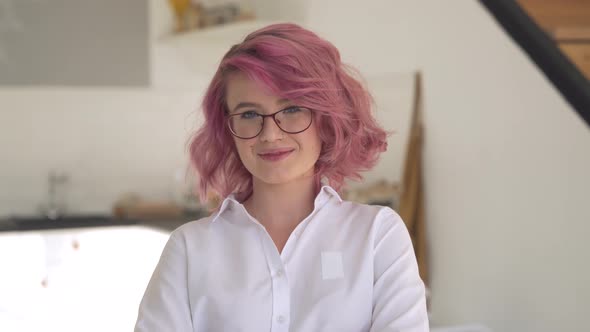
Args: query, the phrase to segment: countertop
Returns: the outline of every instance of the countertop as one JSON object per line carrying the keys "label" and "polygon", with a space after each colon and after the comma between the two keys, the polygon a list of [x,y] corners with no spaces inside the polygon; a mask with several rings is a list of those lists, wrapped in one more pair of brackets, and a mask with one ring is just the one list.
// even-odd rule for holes
{"label": "countertop", "polygon": [[12,217],[0,218],[0,232],[29,231],[59,229],[94,227],[106,227],[136,225],[141,225],[171,231],[188,222],[199,219],[209,214],[204,211],[189,215],[167,219],[163,218],[129,219],[122,219],[104,215],[79,215],[63,217],[56,220],[40,217]]}

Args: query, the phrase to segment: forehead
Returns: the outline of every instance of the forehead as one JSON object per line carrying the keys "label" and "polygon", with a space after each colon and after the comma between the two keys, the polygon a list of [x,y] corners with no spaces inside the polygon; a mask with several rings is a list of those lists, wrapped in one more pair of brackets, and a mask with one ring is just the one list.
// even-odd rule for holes
{"label": "forehead", "polygon": [[226,103],[230,112],[237,104],[244,102],[249,102],[264,105],[274,106],[281,98],[273,94],[264,86],[251,79],[245,74],[241,72],[230,73],[227,79],[226,90]]}

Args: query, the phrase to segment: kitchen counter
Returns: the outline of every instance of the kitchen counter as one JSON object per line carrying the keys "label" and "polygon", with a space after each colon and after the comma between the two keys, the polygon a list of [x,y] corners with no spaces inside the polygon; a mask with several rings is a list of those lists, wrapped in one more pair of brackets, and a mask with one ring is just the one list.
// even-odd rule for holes
{"label": "kitchen counter", "polygon": [[[132,331],[137,315],[137,309],[171,232],[139,224],[119,227],[87,227],[90,223],[81,228],[69,228],[55,229],[0,232],[0,331],[58,331],[62,332],[95,331]],[[123,225],[119,223],[109,223],[109,225]],[[96,320],[98,312],[101,318]]]}
{"label": "kitchen counter", "polygon": [[47,218],[37,217],[17,217],[0,219],[0,232],[29,231],[61,229],[95,227],[127,226],[132,225],[141,225],[160,229],[162,230],[171,231],[188,222],[199,219],[207,215],[205,211],[177,218],[165,219],[155,219],[147,218],[142,220],[138,219],[121,219],[103,215],[87,215],[69,216],[52,220]]}

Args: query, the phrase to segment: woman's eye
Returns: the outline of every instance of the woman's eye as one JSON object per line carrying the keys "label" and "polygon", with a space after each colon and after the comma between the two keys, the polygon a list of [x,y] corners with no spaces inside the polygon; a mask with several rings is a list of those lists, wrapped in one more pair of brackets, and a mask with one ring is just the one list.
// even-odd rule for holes
{"label": "woman's eye", "polygon": [[256,112],[252,111],[248,111],[240,114],[242,115],[240,117],[243,119],[250,119],[255,118],[258,114]]}
{"label": "woman's eye", "polygon": [[300,111],[301,111],[299,107],[292,107],[288,108],[282,111],[285,113],[296,113]]}

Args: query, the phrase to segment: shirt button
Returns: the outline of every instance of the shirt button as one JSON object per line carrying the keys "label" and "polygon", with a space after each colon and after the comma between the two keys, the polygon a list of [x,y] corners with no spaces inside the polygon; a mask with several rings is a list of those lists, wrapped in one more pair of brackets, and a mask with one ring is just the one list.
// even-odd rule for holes
{"label": "shirt button", "polygon": [[280,278],[281,277],[283,276],[283,271],[281,270],[279,270],[276,272],[276,276]]}
{"label": "shirt button", "polygon": [[277,318],[278,323],[282,324],[285,323],[286,319],[284,316],[280,315]]}

